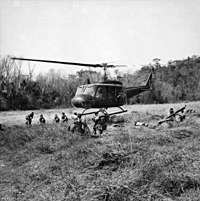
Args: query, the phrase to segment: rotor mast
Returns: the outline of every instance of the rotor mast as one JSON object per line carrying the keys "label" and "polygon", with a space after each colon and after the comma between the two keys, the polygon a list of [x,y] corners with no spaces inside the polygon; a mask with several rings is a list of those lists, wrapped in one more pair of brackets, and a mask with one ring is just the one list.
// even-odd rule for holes
{"label": "rotor mast", "polygon": [[104,72],[103,81],[109,80],[108,79],[108,77],[106,71],[107,67],[107,63],[102,63],[102,65]]}

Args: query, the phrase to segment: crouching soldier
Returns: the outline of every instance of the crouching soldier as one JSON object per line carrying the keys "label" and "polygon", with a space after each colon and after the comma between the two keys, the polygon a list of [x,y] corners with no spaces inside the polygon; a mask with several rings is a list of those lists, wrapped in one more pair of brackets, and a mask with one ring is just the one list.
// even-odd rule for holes
{"label": "crouching soldier", "polygon": [[186,118],[185,115],[185,108],[182,108],[176,115],[175,117],[177,122],[181,122]]}
{"label": "crouching soldier", "polygon": [[46,122],[46,121],[42,114],[41,113],[39,120],[39,124],[45,124]]}
{"label": "crouching soldier", "polygon": [[56,113],[54,119],[55,123],[59,123],[60,121],[60,119]]}
{"label": "crouching soldier", "polygon": [[[170,108],[168,114],[168,116],[170,116],[168,119],[168,121],[174,122],[172,121],[174,121],[174,117],[173,113],[174,115],[174,111],[173,108]],[[172,116],[171,116],[171,115],[172,115]]]}
{"label": "crouching soldier", "polygon": [[63,111],[61,118],[63,123],[68,121],[68,118],[64,112]]}
{"label": "crouching soldier", "polygon": [[86,125],[87,127],[86,123],[83,122],[81,118],[82,115],[80,113],[76,113],[75,111],[73,119],[74,121],[70,128],[68,129],[73,133],[75,131],[77,131],[83,133],[84,133],[85,129]]}
{"label": "crouching soldier", "polygon": [[32,112],[32,113],[26,116],[26,124],[27,124],[31,125],[33,117],[34,117],[34,112]]}

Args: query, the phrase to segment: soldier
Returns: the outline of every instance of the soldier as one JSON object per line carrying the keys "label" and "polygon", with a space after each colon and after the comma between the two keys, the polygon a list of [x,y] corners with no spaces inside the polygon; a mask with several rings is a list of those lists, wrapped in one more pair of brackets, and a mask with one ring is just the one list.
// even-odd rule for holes
{"label": "soldier", "polygon": [[94,121],[94,125],[93,128],[94,134],[97,134],[97,132],[100,136],[103,132],[103,131],[107,129],[107,123],[109,116],[106,110],[107,109],[100,109],[99,112],[95,112],[95,114],[93,118],[91,119]]}
{"label": "soldier", "polygon": [[60,121],[60,119],[57,114],[55,114],[54,121],[57,123],[61,122]]}
{"label": "soldier", "polygon": [[75,130],[80,132],[83,133],[84,131],[84,129],[86,125],[83,121],[82,123],[81,115],[82,116],[80,113],[76,113],[75,111],[73,119],[74,121],[70,129],[71,132],[74,132]]}
{"label": "soldier", "polygon": [[61,118],[63,123],[68,121],[68,118],[64,112],[63,111]]}
{"label": "soldier", "polygon": [[26,116],[26,124],[27,124],[31,125],[33,117],[34,117],[34,112],[32,112],[32,113]]}
{"label": "soldier", "polygon": [[185,118],[185,108],[183,108],[180,110],[181,111],[177,113],[175,117],[176,117],[176,121],[178,122],[182,122]]}
{"label": "soldier", "polygon": [[[170,108],[169,111],[168,116],[172,115],[174,112],[173,108]],[[169,121],[174,121],[174,116],[170,116],[172,117],[168,118]]]}
{"label": "soldier", "polygon": [[96,129],[99,119],[98,112],[96,112],[95,111],[94,116],[92,119],[94,122],[93,131],[95,135],[96,133]]}
{"label": "soldier", "polygon": [[46,121],[42,114],[41,113],[39,120],[40,125],[41,124],[45,124],[46,122]]}
{"label": "soldier", "polygon": [[174,112],[173,108],[170,108],[169,111],[169,115],[172,115]]}
{"label": "soldier", "polygon": [[109,120],[109,115],[106,110],[106,108],[101,108],[100,111],[101,119],[103,124],[103,128],[105,131],[107,127],[107,123]]}

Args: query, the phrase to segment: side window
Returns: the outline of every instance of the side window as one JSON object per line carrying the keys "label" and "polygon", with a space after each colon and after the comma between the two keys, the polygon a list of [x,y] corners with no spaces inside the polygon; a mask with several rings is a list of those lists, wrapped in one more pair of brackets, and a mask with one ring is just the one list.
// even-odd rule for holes
{"label": "side window", "polygon": [[94,97],[99,98],[103,98],[103,88],[102,87],[98,87],[97,89],[96,96]]}
{"label": "side window", "polygon": [[118,102],[122,101],[123,99],[123,89],[118,87],[117,89],[116,87],[116,97]]}
{"label": "side window", "polygon": [[123,99],[123,92],[122,87],[111,86],[107,86],[109,87],[106,87],[107,95],[108,99],[113,101],[117,101],[117,102]]}
{"label": "side window", "polygon": [[107,95],[108,99],[112,99],[112,101],[115,97],[115,88],[110,86],[108,86],[106,87]]}
{"label": "side window", "polygon": [[122,95],[123,91],[122,88],[118,88],[120,87],[116,88],[116,95],[117,97]]}

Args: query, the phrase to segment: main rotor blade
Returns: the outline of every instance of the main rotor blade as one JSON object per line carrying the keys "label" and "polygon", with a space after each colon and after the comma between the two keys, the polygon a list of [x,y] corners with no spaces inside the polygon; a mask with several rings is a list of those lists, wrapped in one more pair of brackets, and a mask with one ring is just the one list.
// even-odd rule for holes
{"label": "main rotor blade", "polygon": [[124,67],[128,67],[125,65],[110,65],[106,66],[109,68],[113,68]]}
{"label": "main rotor blade", "polygon": [[51,63],[61,64],[68,65],[84,66],[89,67],[96,67],[94,68],[98,67],[102,67],[102,65],[100,64],[87,64],[83,63],[69,62],[58,61],[46,60],[32,59],[24,58],[20,58],[14,57],[10,59],[17,60],[32,61],[38,62]]}
{"label": "main rotor blade", "polygon": [[51,63],[62,64],[66,65],[70,65],[83,66],[87,67],[102,68],[108,68],[123,67],[128,67],[125,65],[112,65],[114,64],[107,65],[107,63],[97,64],[89,64],[83,63],[69,62],[59,61],[47,60],[37,59],[21,58],[14,57],[10,59],[17,60],[32,61],[38,62]]}

